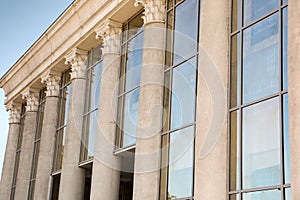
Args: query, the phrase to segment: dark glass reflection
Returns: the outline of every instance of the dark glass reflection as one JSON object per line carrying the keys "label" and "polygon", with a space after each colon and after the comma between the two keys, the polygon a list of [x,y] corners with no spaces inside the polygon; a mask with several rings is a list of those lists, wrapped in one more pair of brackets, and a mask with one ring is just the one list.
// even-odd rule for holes
{"label": "dark glass reflection", "polygon": [[242,123],[243,133],[242,141],[243,146],[242,150],[243,154],[243,172],[242,170],[243,178],[243,189],[267,186],[278,185],[280,184],[280,141],[279,108],[279,101],[277,97],[248,107],[243,110],[243,125]]}
{"label": "dark glass reflection", "polygon": [[195,58],[182,64],[177,67],[173,69],[172,86],[172,90],[171,111],[171,130],[178,127],[194,122],[195,102],[195,93],[196,71],[196,60]]}
{"label": "dark glass reflection", "polygon": [[246,25],[251,22],[252,22],[261,17],[262,17],[271,11],[278,9],[279,3],[279,1],[277,0],[266,0],[268,1],[260,0],[244,0],[244,25]]}
{"label": "dark glass reflection", "polygon": [[286,93],[283,97],[283,129],[284,151],[284,168],[285,182],[286,184],[290,183],[290,152],[289,137],[288,120],[288,96]]}
{"label": "dark glass reflection", "polygon": [[179,131],[173,132],[170,137],[169,152],[169,164],[168,179],[169,177],[168,186],[168,199],[172,199],[179,198],[188,197],[192,196],[193,180],[193,162],[194,140],[194,127],[189,127]]}
{"label": "dark glass reflection", "polygon": [[243,200],[281,200],[281,191],[279,190],[268,190],[266,191],[261,191],[248,193],[244,193],[243,196]]}
{"label": "dark glass reflection", "polygon": [[235,111],[230,113],[230,191],[235,191],[239,189],[240,189],[240,158],[240,145],[240,113],[239,111]]}
{"label": "dark glass reflection", "polygon": [[288,17],[288,9],[286,8],[285,7],[282,11],[282,76],[283,82],[282,84],[283,90],[287,90],[288,84],[287,67],[288,61],[287,54],[288,48],[287,50],[288,40],[287,41],[288,33],[288,27],[287,29],[288,23],[287,19]]}
{"label": "dark glass reflection", "polygon": [[279,77],[278,48],[279,37],[278,30],[278,13],[273,15],[245,30],[243,40],[243,98],[243,103],[247,103],[258,99],[275,93],[279,91]]}
{"label": "dark glass reflection", "polygon": [[139,93],[139,88],[125,95],[124,109],[123,112],[123,138],[122,146],[128,146],[134,144],[136,139],[135,136],[136,136],[137,124],[138,111]]}
{"label": "dark glass reflection", "polygon": [[140,74],[142,61],[142,57],[143,37],[143,33],[140,33],[138,36],[131,40],[128,44],[127,54],[126,71],[126,86],[125,91],[127,91],[139,85],[140,81]]}
{"label": "dark glass reflection", "polygon": [[175,9],[175,15],[174,40],[174,46],[173,51],[174,55],[173,60],[174,65],[181,61],[185,59],[187,59],[195,54],[197,50],[197,30],[198,12],[197,14],[198,6],[198,1],[196,0],[186,0]]}

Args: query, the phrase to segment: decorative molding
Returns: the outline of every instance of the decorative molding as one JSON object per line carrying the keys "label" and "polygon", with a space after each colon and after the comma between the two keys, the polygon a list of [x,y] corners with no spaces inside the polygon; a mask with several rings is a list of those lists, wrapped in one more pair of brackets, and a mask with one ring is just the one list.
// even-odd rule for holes
{"label": "decorative molding", "polygon": [[21,107],[22,107],[21,103],[17,103],[17,102],[12,101],[6,105],[7,112],[8,110],[9,112],[9,123],[20,123],[21,113]]}
{"label": "decorative molding", "polygon": [[50,70],[48,70],[41,78],[41,82],[46,84],[47,86],[47,90],[45,91],[46,95],[46,97],[50,96],[54,96],[58,97],[59,95],[60,83],[61,77],[61,73],[56,71]]}
{"label": "decorative molding", "polygon": [[143,6],[145,10],[143,14],[145,15],[142,17],[144,21],[144,25],[155,22],[164,23],[165,21],[165,1],[161,0],[135,0],[134,6],[142,5]]}
{"label": "decorative molding", "polygon": [[29,112],[38,111],[39,101],[39,90],[34,88],[30,88],[30,87],[26,89],[25,89],[23,93],[22,91],[22,98],[26,100],[26,109],[27,113],[29,110]]}
{"label": "decorative molding", "polygon": [[118,22],[109,19],[104,22],[104,23],[97,27],[95,31],[96,33],[96,39],[102,38],[103,42],[103,44],[102,53],[105,54],[111,53],[115,54],[119,54],[120,52],[120,35],[122,31],[122,24]]}
{"label": "decorative molding", "polygon": [[71,65],[71,79],[86,78],[85,73],[86,75],[86,64],[85,62],[87,58],[88,51],[76,48],[73,48],[65,57],[66,61],[65,62],[66,65]]}

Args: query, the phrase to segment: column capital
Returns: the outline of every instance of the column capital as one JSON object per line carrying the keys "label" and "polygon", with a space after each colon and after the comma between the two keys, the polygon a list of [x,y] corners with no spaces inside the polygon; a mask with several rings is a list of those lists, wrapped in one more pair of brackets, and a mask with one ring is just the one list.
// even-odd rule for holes
{"label": "column capital", "polygon": [[30,112],[38,111],[39,99],[39,90],[34,88],[28,87],[22,93],[22,98],[26,100],[26,111],[28,112],[32,111]]}
{"label": "column capital", "polygon": [[45,93],[46,93],[46,97],[50,96],[54,96],[58,97],[59,95],[59,89],[61,77],[61,73],[53,70],[48,70],[41,78],[41,82],[46,84],[47,85],[47,89]]}
{"label": "column capital", "polygon": [[9,121],[10,125],[12,123],[20,123],[21,111],[22,104],[17,102],[12,101],[10,102],[6,105],[6,110],[9,111]]}
{"label": "column capital", "polygon": [[103,42],[103,44],[102,53],[105,54],[111,53],[118,54],[120,53],[120,36],[122,29],[122,24],[118,22],[109,19],[96,28],[95,33],[96,31],[96,39],[102,38]]}
{"label": "column capital", "polygon": [[155,22],[162,23],[164,23],[165,19],[165,1],[163,0],[135,0],[134,6],[142,5],[143,6],[145,10],[144,12],[144,16],[142,17],[144,21],[144,25]]}
{"label": "column capital", "polygon": [[86,70],[86,66],[85,62],[87,58],[88,51],[76,48],[75,48],[70,51],[70,52],[66,54],[65,59],[66,59],[65,64],[68,65],[70,64],[71,66],[71,79],[83,78],[87,78],[85,76]]}

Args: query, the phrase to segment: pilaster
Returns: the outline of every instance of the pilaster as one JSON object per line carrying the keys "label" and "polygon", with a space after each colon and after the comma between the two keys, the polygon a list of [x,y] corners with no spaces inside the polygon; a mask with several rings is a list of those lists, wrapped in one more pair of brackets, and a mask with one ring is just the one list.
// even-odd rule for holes
{"label": "pilaster", "polygon": [[42,77],[41,82],[46,84],[47,87],[46,94],[44,113],[40,145],[43,148],[40,148],[36,176],[35,190],[34,195],[34,199],[47,199],[50,191],[49,190],[50,175],[52,171],[53,164],[53,160],[55,148],[56,122],[57,124],[58,111],[59,89],[60,85],[61,73],[56,71],[48,70]]}
{"label": "pilaster", "polygon": [[[113,154],[115,143],[116,126],[117,106],[117,92],[119,76],[120,62],[120,42],[121,24],[109,20],[100,25],[96,30],[96,39],[102,38],[103,42],[103,57],[102,74],[100,86],[100,91],[99,104],[98,109],[102,111],[98,116],[98,124],[94,150],[93,173],[91,192],[91,199],[96,200],[107,200],[105,199],[115,200],[119,200],[120,168],[120,164],[121,158]],[[108,181],[101,181],[103,180],[110,180]]]}
{"label": "pilaster", "polygon": [[13,101],[9,103],[6,106],[7,111],[9,111],[9,127],[6,146],[2,170],[2,174],[0,186],[0,199],[9,199],[10,197],[14,171],[14,167],[17,147],[18,139],[20,128],[20,126],[21,104]]}

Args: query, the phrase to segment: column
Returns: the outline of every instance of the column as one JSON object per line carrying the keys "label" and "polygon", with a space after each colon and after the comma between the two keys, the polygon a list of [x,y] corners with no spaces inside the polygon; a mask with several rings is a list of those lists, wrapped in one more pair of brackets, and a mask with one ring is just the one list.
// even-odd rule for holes
{"label": "column", "polygon": [[208,200],[226,200],[227,190],[227,146],[228,142],[227,119],[228,100],[227,83],[229,67],[229,55],[228,51],[229,47],[229,10],[230,1],[226,0],[201,0],[200,31],[199,61],[198,66],[197,101],[196,130],[195,145],[194,193],[194,199],[199,200],[203,199]]}
{"label": "column", "polygon": [[299,66],[300,60],[300,34],[299,36],[300,28],[300,1],[296,0],[289,0],[288,3],[289,4],[288,9],[288,107],[289,129],[290,155],[290,171],[291,177],[292,199],[295,200],[300,199],[300,158],[299,159],[300,151],[300,134],[299,136],[300,126],[299,122],[300,118],[300,81],[299,83],[300,75],[300,70]]}
{"label": "column", "polygon": [[29,185],[33,155],[34,142],[37,124],[37,114],[39,102],[39,90],[34,88],[27,88],[22,94],[22,98],[26,100],[26,108],[24,124],[23,137],[21,150],[20,157],[20,161],[17,178],[15,200],[22,200],[27,197],[28,193]]}
{"label": "column", "polygon": [[91,195],[91,199],[96,200],[108,200],[106,199],[115,200],[119,200],[120,168],[120,157],[116,156],[113,154],[115,143],[116,126],[118,86],[120,63],[120,36],[122,24],[115,22],[111,20],[107,20],[96,29],[96,39],[102,38],[103,42],[102,56],[103,56],[102,74],[100,88],[98,123],[97,131],[94,150],[94,156],[92,178]]}
{"label": "column", "polygon": [[0,186],[0,199],[9,199],[10,197],[14,171],[15,160],[17,147],[18,139],[20,128],[20,121],[21,105],[22,104],[11,101],[7,106],[7,110],[9,111],[9,128],[5,153],[3,165],[2,170],[2,174]]}
{"label": "column", "polygon": [[53,160],[55,148],[55,139],[57,119],[58,113],[57,114],[59,91],[59,87],[61,77],[61,73],[52,70],[48,70],[42,77],[41,82],[46,84],[47,87],[46,94],[43,123],[41,137],[40,149],[39,154],[36,178],[34,197],[35,200],[43,199],[47,199],[49,191],[47,190],[49,189],[50,175],[52,171],[53,164]]}
{"label": "column", "polygon": [[144,35],[142,61],[139,102],[138,125],[135,154],[134,179],[134,184],[133,199],[136,200],[144,199],[151,200],[157,200],[159,195],[160,165],[160,157],[163,108],[163,92],[164,70],[164,61],[165,31],[165,0],[135,0],[135,6],[142,5],[145,10],[143,18],[144,22]]}
{"label": "column", "polygon": [[84,194],[85,176],[85,170],[78,167],[80,151],[81,143],[81,138],[83,118],[84,106],[85,101],[86,81],[86,66],[85,62],[87,57],[87,51],[75,48],[65,56],[66,61],[65,63],[71,65],[71,73],[72,87],[70,95],[70,99],[67,124],[65,145],[60,186],[59,193],[59,199],[62,200],[68,199],[77,200],[81,200]]}

